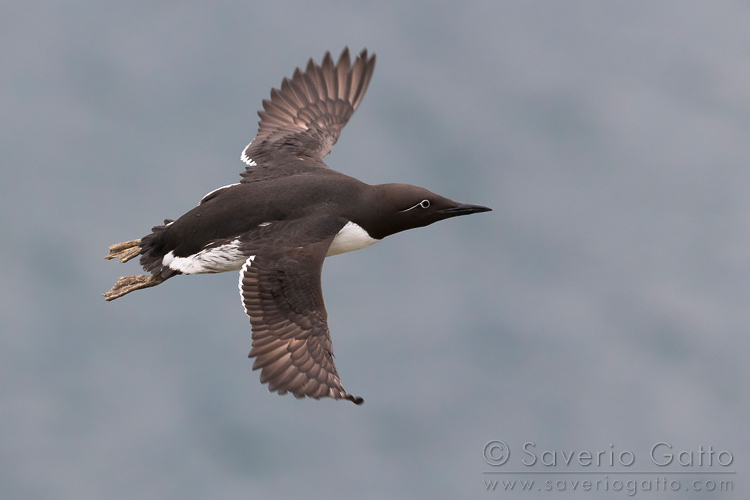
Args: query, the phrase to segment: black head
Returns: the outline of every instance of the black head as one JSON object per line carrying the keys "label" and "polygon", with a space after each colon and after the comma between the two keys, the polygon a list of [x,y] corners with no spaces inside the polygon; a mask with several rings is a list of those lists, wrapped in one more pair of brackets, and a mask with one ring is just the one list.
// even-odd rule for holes
{"label": "black head", "polygon": [[459,203],[438,195],[420,187],[404,184],[384,184],[376,186],[376,197],[379,216],[373,227],[375,234],[369,233],[376,238],[381,238],[402,231],[428,225],[441,220],[457,216],[489,211],[492,209],[483,206]]}

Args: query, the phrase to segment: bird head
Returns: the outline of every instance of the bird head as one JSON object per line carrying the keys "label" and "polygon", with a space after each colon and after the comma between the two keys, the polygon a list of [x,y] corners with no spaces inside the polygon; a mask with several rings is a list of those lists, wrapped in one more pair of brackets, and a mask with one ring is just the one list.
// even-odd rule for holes
{"label": "bird head", "polygon": [[489,211],[493,209],[483,206],[456,202],[420,187],[406,184],[384,184],[376,186],[376,197],[379,215],[378,219],[379,223],[375,224],[377,234],[371,235],[376,238],[380,238],[406,230],[426,226],[438,221],[458,216]]}

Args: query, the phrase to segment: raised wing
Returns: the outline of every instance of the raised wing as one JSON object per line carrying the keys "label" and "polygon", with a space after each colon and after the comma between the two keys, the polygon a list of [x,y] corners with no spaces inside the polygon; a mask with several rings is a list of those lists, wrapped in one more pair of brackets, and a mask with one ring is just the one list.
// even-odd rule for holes
{"label": "raised wing", "polygon": [[322,265],[334,234],[324,240],[299,247],[281,246],[261,248],[256,254],[248,258],[241,271],[239,285],[244,307],[252,326],[252,349],[248,357],[255,358],[253,369],[261,369],[260,383],[268,383],[269,390],[281,394],[291,393],[296,397],[347,399],[359,405],[364,399],[350,395],[344,390],[335,366],[321,286]]}
{"label": "raised wing", "polygon": [[272,88],[271,99],[263,101],[263,110],[258,113],[261,119],[257,136],[243,151],[241,158],[248,166],[242,176],[244,182],[251,181],[256,169],[294,169],[294,162],[283,162],[283,157],[296,159],[301,158],[310,159],[324,167],[322,160],[336,142],[342,129],[361,102],[371,78],[375,63],[375,55],[368,56],[367,49],[363,50],[352,65],[347,47],[335,65],[329,52],[326,53],[320,66],[310,59],[304,72],[297,68],[291,79],[284,78],[280,90]]}

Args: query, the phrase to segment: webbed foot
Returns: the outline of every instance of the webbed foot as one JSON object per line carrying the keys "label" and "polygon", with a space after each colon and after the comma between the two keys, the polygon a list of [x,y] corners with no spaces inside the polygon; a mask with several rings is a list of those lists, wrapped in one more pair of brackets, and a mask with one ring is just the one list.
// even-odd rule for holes
{"label": "webbed foot", "polygon": [[109,248],[110,253],[104,258],[108,260],[118,258],[120,262],[124,263],[139,255],[141,249],[140,246],[141,240],[139,239],[111,245]]}
{"label": "webbed foot", "polygon": [[113,287],[107,292],[103,294],[107,302],[123,296],[133,291],[158,285],[166,280],[159,275],[135,275],[133,276],[129,276],[121,277]]}

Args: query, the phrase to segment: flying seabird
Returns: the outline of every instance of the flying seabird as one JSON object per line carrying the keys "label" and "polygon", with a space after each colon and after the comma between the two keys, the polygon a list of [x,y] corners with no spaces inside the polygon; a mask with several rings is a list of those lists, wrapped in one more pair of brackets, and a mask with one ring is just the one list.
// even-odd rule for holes
{"label": "flying seabird", "polygon": [[108,302],[137,289],[155,286],[176,275],[240,271],[239,285],[242,302],[252,327],[252,348],[248,357],[255,358],[253,370],[261,369],[260,381],[282,396],[288,392],[297,397],[346,399],[360,405],[364,399],[345,392],[335,366],[321,286],[321,269],[326,257],[367,247],[390,235],[453,217],[492,210],[483,206],[456,202],[419,187],[403,184],[370,185],[328,168],[323,161],[363,98],[375,67],[375,55],[363,50],[352,64],[347,47],[336,64],[328,52],[319,65],[310,59],[305,70],[296,69],[291,79],[284,78],[280,89],[272,89],[270,100],[264,100],[257,135],[240,155],[246,166],[239,182],[210,191],[197,206],[176,220],[166,220],[142,238],[110,246],[108,258],[126,262],[139,255],[142,268],[151,274],[122,277],[104,296]]}

